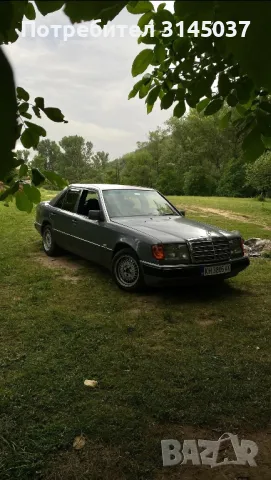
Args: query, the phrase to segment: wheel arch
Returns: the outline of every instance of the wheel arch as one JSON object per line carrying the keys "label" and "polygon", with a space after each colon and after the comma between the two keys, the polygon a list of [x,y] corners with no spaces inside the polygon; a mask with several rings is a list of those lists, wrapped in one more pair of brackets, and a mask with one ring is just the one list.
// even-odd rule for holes
{"label": "wheel arch", "polygon": [[121,240],[117,242],[113,250],[112,255],[112,259],[114,258],[116,254],[122,250],[123,250],[127,248],[131,248],[138,257],[136,250],[132,244],[124,240]]}
{"label": "wheel arch", "polygon": [[51,225],[50,221],[46,220],[45,219],[42,223],[41,230],[42,235],[43,233],[43,232],[46,226],[51,226]]}

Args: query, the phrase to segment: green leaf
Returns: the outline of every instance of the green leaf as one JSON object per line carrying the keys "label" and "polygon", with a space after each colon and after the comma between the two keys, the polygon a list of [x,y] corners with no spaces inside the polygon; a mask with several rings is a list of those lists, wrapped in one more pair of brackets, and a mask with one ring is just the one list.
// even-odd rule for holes
{"label": "green leaf", "polygon": [[153,56],[153,51],[150,49],[143,49],[136,57],[132,65],[132,76],[134,77],[144,72],[150,64],[152,62]]}
{"label": "green leaf", "polygon": [[57,11],[62,8],[62,7],[65,3],[65,1],[43,1],[35,0],[35,3],[40,13],[44,16],[45,16],[50,13]]}
{"label": "green leaf", "polygon": [[269,113],[271,113],[271,103],[264,101],[260,103],[259,106],[261,109]]}
{"label": "green leaf", "polygon": [[160,85],[158,85],[151,89],[146,99],[146,103],[149,105],[154,105],[159,95],[161,89]]}
{"label": "green leaf", "polygon": [[151,112],[153,109],[154,105],[152,104],[147,104],[147,114],[151,113]]}
{"label": "green leaf", "polygon": [[254,85],[250,78],[244,78],[246,79],[241,79],[235,83],[235,91],[236,89],[238,99],[240,104],[245,104],[250,100],[252,92]]}
{"label": "green leaf", "polygon": [[21,178],[27,176],[28,170],[28,166],[24,163],[20,166],[19,173],[19,177]]}
{"label": "green leaf", "polygon": [[242,148],[245,152],[244,156],[246,161],[253,161],[257,159],[265,150],[265,147],[262,141],[260,129],[256,126],[249,133],[244,139],[242,144]]}
{"label": "green leaf", "polygon": [[266,137],[262,135],[262,137],[261,137],[264,144],[266,148],[271,149],[271,137]]}
{"label": "green leaf", "polygon": [[40,109],[36,106],[32,106],[32,109],[37,117],[40,118],[41,118]]}
{"label": "green leaf", "polygon": [[231,111],[228,112],[220,119],[219,124],[220,128],[223,129],[227,127],[228,127],[230,119],[231,119]]}
{"label": "green leaf", "polygon": [[128,99],[130,99],[136,96],[139,91],[142,84],[143,83],[141,79],[140,81],[137,82],[133,87],[128,96]]}
{"label": "green leaf", "polygon": [[174,52],[178,54],[178,59],[181,60],[181,59],[186,57],[190,48],[190,41],[188,37],[181,38],[179,37],[175,39],[173,43],[173,48]]}
{"label": "green leaf", "polygon": [[27,19],[31,20],[35,20],[36,16],[36,13],[34,7],[32,3],[28,2],[25,10],[25,15]]}
{"label": "green leaf", "polygon": [[19,100],[23,100],[27,102],[28,101],[30,97],[28,93],[29,92],[27,92],[21,87],[17,87],[16,92],[17,92],[17,96]]}
{"label": "green leaf", "polygon": [[64,116],[61,111],[60,109],[52,107],[48,107],[43,109],[44,112],[49,119],[55,122],[63,122],[64,120]]}
{"label": "green leaf", "polygon": [[204,112],[204,114],[205,116],[212,115],[219,111],[222,107],[224,102],[223,99],[218,98],[220,99],[215,99],[210,102],[206,108]]}
{"label": "green leaf", "polygon": [[175,97],[175,90],[170,90],[165,94],[161,100],[161,109],[167,109],[171,106],[174,101]]}
{"label": "green leaf", "polygon": [[144,31],[144,27],[149,23],[153,16],[153,12],[149,11],[151,12],[147,12],[139,19],[138,24],[139,28],[143,31]]}
{"label": "green leaf", "polygon": [[199,113],[206,108],[206,106],[210,103],[210,99],[209,98],[205,98],[199,102],[196,107],[196,108]]}
{"label": "green leaf", "polygon": [[20,104],[18,108],[18,111],[21,113],[23,113],[27,111],[29,107],[29,103],[28,102],[24,102]]}
{"label": "green leaf", "polygon": [[61,177],[60,175],[55,172],[49,171],[43,171],[44,176],[53,184],[60,188],[61,189],[68,185],[68,182]]}
{"label": "green leaf", "polygon": [[69,18],[72,23],[79,23],[83,21],[97,20],[101,20],[101,23],[99,25],[103,26],[116,17],[126,5],[127,1],[94,1],[80,1],[68,1],[65,5],[64,12]]}
{"label": "green leaf", "polygon": [[199,1],[175,1],[174,6],[175,14],[181,19],[186,18],[190,23],[195,20],[201,21],[204,20],[212,20],[213,16],[213,12],[214,2],[212,1],[203,1],[197,0]]}
{"label": "green leaf", "polygon": [[175,96],[175,100],[182,101],[184,100],[186,91],[184,88],[180,88],[180,84],[178,88],[176,91]]}
{"label": "green leaf", "polygon": [[162,3],[158,5],[157,11],[163,10],[165,8],[166,4],[167,3]]}
{"label": "green leaf", "polygon": [[179,118],[183,116],[186,110],[186,108],[184,100],[183,101],[179,101],[179,102],[175,107],[173,112],[173,116]]}
{"label": "green leaf", "polygon": [[[162,32],[164,27],[163,22],[165,22],[166,21],[171,23],[173,26],[175,23],[175,19],[173,15],[170,11],[166,9],[162,9],[162,10],[156,12],[153,18],[156,31],[157,30],[162,30]],[[168,37],[163,37],[166,41],[170,41]],[[174,36],[176,36],[175,33]],[[173,36],[169,37],[172,38],[172,37]]]}
{"label": "green leaf", "polygon": [[40,170],[36,168],[32,168],[31,170],[32,176],[32,183],[34,186],[38,186],[42,184],[46,179],[44,175],[40,172]]}
{"label": "green leaf", "polygon": [[44,98],[40,97],[36,97],[34,101],[35,101],[35,106],[43,110],[44,108]]}
{"label": "green leaf", "polygon": [[151,82],[150,82],[146,84],[142,84],[141,88],[140,86],[139,94],[139,98],[141,99],[145,97],[148,93],[150,89],[151,85]]}
{"label": "green leaf", "polygon": [[35,130],[28,128],[26,128],[22,134],[20,139],[23,146],[28,149],[29,148],[34,147],[32,148],[36,148],[39,142],[39,135]]}
{"label": "green leaf", "polygon": [[237,97],[234,93],[230,93],[227,97],[227,102],[230,107],[234,107],[236,106],[238,102],[238,98]]}
{"label": "green leaf", "polygon": [[256,114],[257,124],[259,128],[262,135],[266,137],[271,137],[271,115],[267,113],[260,109],[256,109],[254,113]]}
{"label": "green leaf", "polygon": [[148,12],[153,10],[153,4],[149,1],[137,1],[135,5],[132,5],[128,3],[127,7],[126,7],[129,13],[134,14],[140,14]]}
{"label": "green leaf", "polygon": [[30,128],[34,130],[39,136],[43,136],[44,137],[46,136],[46,132],[44,128],[38,125],[31,122],[25,121],[25,124]]}
{"label": "green leaf", "polygon": [[138,39],[138,43],[151,44],[158,44],[159,42],[158,38],[154,36],[152,37],[148,32],[148,34],[144,36],[140,36]]}
{"label": "green leaf", "polygon": [[33,205],[30,201],[28,197],[24,192],[25,191],[18,191],[15,195],[16,206],[20,211],[24,211],[28,213],[29,213],[32,211]]}
{"label": "green leaf", "polygon": [[196,106],[198,102],[198,98],[194,98],[196,97],[194,96],[193,95],[188,93],[189,94],[186,94],[185,98],[186,102],[190,108],[196,108]]}
{"label": "green leaf", "polygon": [[32,115],[31,114],[27,112],[23,112],[22,114],[21,112],[21,116],[27,118],[27,119],[31,119],[32,117]]}
{"label": "green leaf", "polygon": [[222,72],[219,76],[218,81],[218,87],[219,95],[223,96],[221,97],[226,97],[229,93],[232,87],[231,88],[231,83],[229,78],[227,74],[223,73]]}
{"label": "green leaf", "polygon": [[235,108],[239,115],[244,116],[247,112],[247,110],[243,105],[237,104]]}
{"label": "green leaf", "polygon": [[166,51],[165,47],[161,44],[159,44],[154,47],[154,55],[158,62],[161,63],[165,60],[166,56]]}
{"label": "green leaf", "polygon": [[24,190],[24,192],[27,196],[30,202],[36,204],[40,203],[41,199],[41,195],[39,190],[36,186],[27,184],[24,184],[23,188]]}

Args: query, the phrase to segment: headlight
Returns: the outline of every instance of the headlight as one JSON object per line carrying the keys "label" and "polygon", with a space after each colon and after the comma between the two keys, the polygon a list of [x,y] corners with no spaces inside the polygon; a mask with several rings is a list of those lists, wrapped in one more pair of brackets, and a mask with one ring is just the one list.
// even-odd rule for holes
{"label": "headlight", "polygon": [[152,252],[154,257],[159,260],[176,260],[181,262],[182,263],[190,263],[190,258],[188,249],[186,245],[184,244],[166,244],[162,245],[153,245],[152,248]]}
{"label": "headlight", "polygon": [[230,250],[232,258],[233,257],[239,257],[244,255],[243,244],[242,240],[239,236],[239,238],[234,238],[229,240]]}

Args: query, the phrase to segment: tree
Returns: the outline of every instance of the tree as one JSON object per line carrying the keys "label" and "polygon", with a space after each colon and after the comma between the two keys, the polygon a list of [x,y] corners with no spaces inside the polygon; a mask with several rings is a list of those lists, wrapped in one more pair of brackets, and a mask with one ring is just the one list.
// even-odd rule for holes
{"label": "tree", "polygon": [[[59,164],[61,152],[61,150],[58,144],[54,141],[48,140],[50,139],[46,139],[39,142],[36,149],[38,153],[38,155],[43,157],[44,159],[44,164],[43,169],[51,171],[58,171]],[[32,166],[33,164],[35,162],[32,162]]]}
{"label": "tree", "polygon": [[29,161],[30,151],[25,149],[21,150],[18,150],[16,151],[17,157],[19,160],[23,160],[24,163],[27,163]]}
{"label": "tree", "polygon": [[[151,1],[111,1],[75,2],[70,0],[51,2],[36,1],[32,3],[25,0],[19,2],[0,2],[0,43],[4,44],[16,41],[21,30],[24,15],[30,20],[34,20],[36,15],[34,5],[44,16],[63,7],[72,24],[83,21],[98,20],[102,27],[115,18],[125,6],[131,14],[143,14],[137,23],[143,33],[137,41],[147,45],[137,56],[132,65],[132,76],[145,75],[135,84],[128,98],[136,97],[145,98],[147,113],[151,112],[157,100],[163,110],[174,104],[174,116],[179,117],[183,116],[188,107],[195,108],[206,116],[213,115],[226,103],[230,109],[222,120],[224,126],[231,120],[243,133],[242,147],[247,161],[256,160],[270,144],[271,132],[271,103],[269,94],[271,89],[271,67],[267,61],[271,48],[269,24],[271,16],[271,2],[248,1],[244,10],[244,2],[204,1],[174,1],[174,14],[165,8],[165,3],[159,5],[156,12]],[[18,193],[21,177],[14,173],[16,167],[21,166],[20,171],[25,173],[25,165],[14,152],[16,142],[19,137],[25,148],[36,147],[41,136],[46,136],[45,130],[29,121],[21,120],[22,116],[29,119],[29,95],[24,89],[17,87],[17,99],[12,69],[4,53],[0,50],[1,85],[0,98],[1,109],[0,116],[0,144],[1,152],[0,181],[4,183],[4,192],[0,196],[0,200]],[[59,108],[45,107],[43,98],[37,97],[32,107],[34,114],[39,117],[41,111],[55,122],[66,122]],[[32,183],[37,186],[46,178],[37,171],[32,172]],[[148,66],[152,69],[150,73],[144,74]]]}
{"label": "tree", "polygon": [[248,165],[247,170],[247,184],[252,187],[258,192],[262,194],[263,197],[267,196],[271,196],[271,153],[269,152],[264,155],[258,159],[256,161],[253,165]]}
{"label": "tree", "polygon": [[90,142],[86,142],[83,137],[76,135],[72,136],[66,136],[61,139],[59,143],[62,150],[60,154],[58,168],[58,172],[71,183],[72,182],[79,182],[83,178],[91,178],[90,171],[91,173],[91,159],[93,152],[93,144]]}
{"label": "tree", "polygon": [[153,168],[153,160],[151,154],[145,150],[140,149],[132,153],[128,154],[123,157],[125,164],[121,172],[121,182],[125,184],[140,186],[153,187],[155,182],[155,172]]}
{"label": "tree", "polygon": [[232,158],[226,163],[219,181],[217,189],[217,194],[223,196],[236,197],[249,196],[254,193],[253,189],[248,187],[246,184],[246,165],[242,160],[242,158]]}
{"label": "tree", "polygon": [[191,166],[184,176],[184,185],[183,189],[185,195],[191,195],[195,196],[199,195],[204,196],[209,196],[213,195],[216,189],[216,185],[215,180],[209,173],[209,169],[202,166],[198,167],[199,166]]}

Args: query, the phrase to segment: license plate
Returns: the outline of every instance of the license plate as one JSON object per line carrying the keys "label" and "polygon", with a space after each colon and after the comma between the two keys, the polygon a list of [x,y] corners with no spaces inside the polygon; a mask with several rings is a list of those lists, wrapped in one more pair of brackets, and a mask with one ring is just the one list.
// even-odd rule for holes
{"label": "license plate", "polygon": [[204,267],[203,274],[205,276],[216,275],[228,273],[231,271],[231,264],[224,264],[226,265],[212,266]]}

